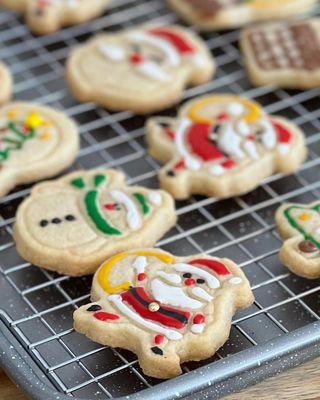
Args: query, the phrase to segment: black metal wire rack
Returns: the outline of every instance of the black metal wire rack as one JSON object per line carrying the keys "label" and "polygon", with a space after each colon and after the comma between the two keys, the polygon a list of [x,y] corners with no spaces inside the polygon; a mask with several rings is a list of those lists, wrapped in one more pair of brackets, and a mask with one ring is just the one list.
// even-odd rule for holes
{"label": "black metal wire rack", "polygon": [[[314,356],[320,352],[316,339],[320,334],[320,281],[309,281],[292,275],[279,263],[277,255],[281,243],[275,229],[274,212],[282,201],[311,202],[318,198],[320,193],[320,89],[305,91],[288,91],[271,87],[252,88],[247,78],[238,47],[239,31],[202,34],[215,57],[218,65],[217,77],[212,82],[186,91],[185,99],[214,91],[241,94],[258,101],[270,112],[289,118],[305,131],[310,156],[297,174],[287,177],[278,174],[269,178],[256,190],[244,196],[226,200],[196,196],[177,204],[179,218],[178,223],[159,243],[162,248],[178,255],[202,252],[231,258],[239,264],[250,280],[256,300],[253,306],[236,314],[228,341],[213,358],[200,363],[189,363],[183,366],[184,376],[166,383],[144,376],[134,355],[124,350],[106,348],[91,342],[72,329],[72,314],[75,308],[88,301],[92,277],[71,278],[54,274],[26,263],[16,252],[12,238],[12,224],[17,206],[30,192],[30,187],[20,187],[0,200],[0,326],[7,344],[1,346],[4,366],[19,381],[19,367],[23,369],[26,380],[33,378],[31,371],[27,372],[22,361],[15,361],[17,350],[37,374],[33,388],[22,385],[34,398],[49,399],[54,390],[57,399],[64,394],[85,399],[106,399],[123,397],[145,399],[186,397],[193,391],[202,389],[202,394],[193,394],[191,399],[204,398],[204,387],[208,386],[214,398]],[[118,0],[105,15],[87,24],[68,28],[49,36],[35,37],[15,14],[0,8],[0,58],[10,66],[15,80],[14,98],[48,104],[63,110],[79,124],[82,145],[80,154],[72,169],[106,166],[123,170],[131,183],[156,187],[159,164],[147,154],[144,139],[144,118],[135,116],[128,112],[110,113],[92,104],[79,104],[69,93],[63,78],[65,61],[71,48],[98,32],[125,28],[152,20],[165,24],[178,21],[162,0]],[[38,378],[48,386],[35,385]],[[168,110],[167,115],[175,115],[176,110]],[[239,378],[231,383],[228,379],[233,376]]]}

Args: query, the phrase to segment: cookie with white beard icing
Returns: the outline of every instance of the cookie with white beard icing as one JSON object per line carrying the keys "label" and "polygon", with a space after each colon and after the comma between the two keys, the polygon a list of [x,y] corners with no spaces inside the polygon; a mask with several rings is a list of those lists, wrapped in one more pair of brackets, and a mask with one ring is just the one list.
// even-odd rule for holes
{"label": "cookie with white beard icing", "polygon": [[177,118],[155,117],[149,119],[146,126],[148,147],[149,154],[166,165],[159,172],[160,185],[177,199],[184,199],[193,194],[200,194],[222,198],[246,193],[258,186],[264,179],[277,172],[289,174],[297,170],[306,157],[307,150],[304,141],[304,136],[301,130],[287,119],[269,115],[264,111],[258,103],[240,96],[225,94],[214,94],[200,97],[188,102],[180,109]]}
{"label": "cookie with white beard icing", "polygon": [[181,374],[181,363],[194,360],[201,360],[212,356],[224,343],[228,338],[233,315],[237,309],[250,306],[253,301],[253,295],[248,281],[239,267],[230,260],[216,258],[203,254],[186,257],[177,257],[158,249],[139,249],[118,254],[104,262],[94,276],[91,295],[93,303],[82,306],[74,314],[74,325],[76,330],[86,335],[91,339],[104,345],[128,349],[137,354],[141,367],[146,375],[165,379]]}

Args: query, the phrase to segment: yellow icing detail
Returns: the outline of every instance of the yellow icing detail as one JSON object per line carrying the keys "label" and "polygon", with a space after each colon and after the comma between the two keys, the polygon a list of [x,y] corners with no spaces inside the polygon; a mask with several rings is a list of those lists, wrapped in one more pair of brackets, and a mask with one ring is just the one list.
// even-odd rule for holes
{"label": "yellow icing detail", "polygon": [[141,255],[153,257],[157,258],[166,263],[170,263],[173,261],[173,257],[167,254],[162,253],[154,251],[148,251],[140,250],[142,251],[137,251],[121,253],[112,257],[108,260],[102,264],[98,272],[98,276],[97,278],[99,283],[103,290],[109,294],[111,294],[122,291],[128,290],[132,284],[131,282],[125,282],[119,285],[115,286],[111,286],[109,279],[109,275],[114,265],[123,259],[131,255]]}
{"label": "yellow icing detail", "polygon": [[214,96],[212,97],[206,98],[194,104],[190,109],[188,115],[193,122],[200,123],[212,124],[215,120],[212,118],[202,117],[198,115],[199,111],[204,107],[208,105],[217,103],[223,101],[224,99],[230,102],[232,101],[243,104],[248,110],[247,115],[245,115],[243,119],[248,123],[251,123],[259,119],[261,113],[261,109],[259,105],[254,102],[247,99],[234,96]]}
{"label": "yellow icing detail", "polygon": [[307,213],[305,213],[301,214],[298,218],[300,219],[298,220],[305,221],[306,221],[310,219],[311,217],[311,215]]}
{"label": "yellow icing detail", "polygon": [[26,126],[27,126],[31,129],[35,129],[44,123],[42,122],[44,122],[39,113],[35,112],[31,112],[28,116],[25,121]]}
{"label": "yellow icing detail", "polygon": [[7,112],[7,114],[8,118],[12,119],[16,117],[17,113],[17,111],[15,110],[11,110]]}
{"label": "yellow icing detail", "polygon": [[45,127],[51,127],[52,126],[52,122],[50,121],[42,121],[42,125]]}
{"label": "yellow icing detail", "polygon": [[51,138],[51,134],[50,132],[46,132],[40,135],[40,139],[45,140],[49,140]]}
{"label": "yellow icing detail", "polygon": [[271,9],[279,6],[279,3],[282,7],[285,4],[290,5],[288,4],[292,3],[292,0],[281,0],[281,2],[278,1],[280,0],[255,0],[250,3],[249,5],[253,8],[258,9],[266,9],[264,8]]}

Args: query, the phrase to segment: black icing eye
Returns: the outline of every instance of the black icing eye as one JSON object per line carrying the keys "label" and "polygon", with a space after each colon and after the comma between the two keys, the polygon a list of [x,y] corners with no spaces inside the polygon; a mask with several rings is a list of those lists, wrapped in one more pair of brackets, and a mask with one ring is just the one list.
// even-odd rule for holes
{"label": "black icing eye", "polygon": [[215,124],[212,128],[213,133],[214,133],[218,134],[221,128],[221,124]]}
{"label": "black icing eye", "polygon": [[155,55],[151,55],[153,56],[150,56],[151,61],[155,61],[154,62],[161,65],[161,63],[162,65],[164,60],[160,57]]}
{"label": "black icing eye", "polygon": [[132,44],[131,46],[131,50],[135,53],[139,53],[141,52],[140,47],[136,44]]}
{"label": "black icing eye", "polygon": [[184,273],[183,276],[184,278],[188,278],[187,279],[192,277],[192,274],[190,273]]}
{"label": "black icing eye", "polygon": [[205,282],[205,280],[200,278],[195,281],[199,284],[204,284]]}
{"label": "black icing eye", "polygon": [[39,224],[41,227],[45,227],[50,223],[46,220],[41,220]]}
{"label": "black icing eye", "polygon": [[94,305],[90,306],[87,310],[89,312],[94,312],[99,311],[103,308],[99,305]]}
{"label": "black icing eye", "polygon": [[71,222],[71,221],[75,221],[76,219],[74,215],[66,215],[65,218],[65,220]]}
{"label": "black icing eye", "polygon": [[53,218],[51,222],[54,224],[60,224],[62,222],[60,218]]}

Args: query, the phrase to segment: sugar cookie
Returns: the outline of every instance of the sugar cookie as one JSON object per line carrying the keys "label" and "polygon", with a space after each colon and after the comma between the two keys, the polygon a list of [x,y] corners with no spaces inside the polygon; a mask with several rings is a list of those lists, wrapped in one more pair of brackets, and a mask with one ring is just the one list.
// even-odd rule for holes
{"label": "sugar cookie", "polygon": [[13,86],[12,78],[11,74],[9,70],[5,65],[4,63],[0,62],[0,105],[10,100],[12,92],[12,84]]}

